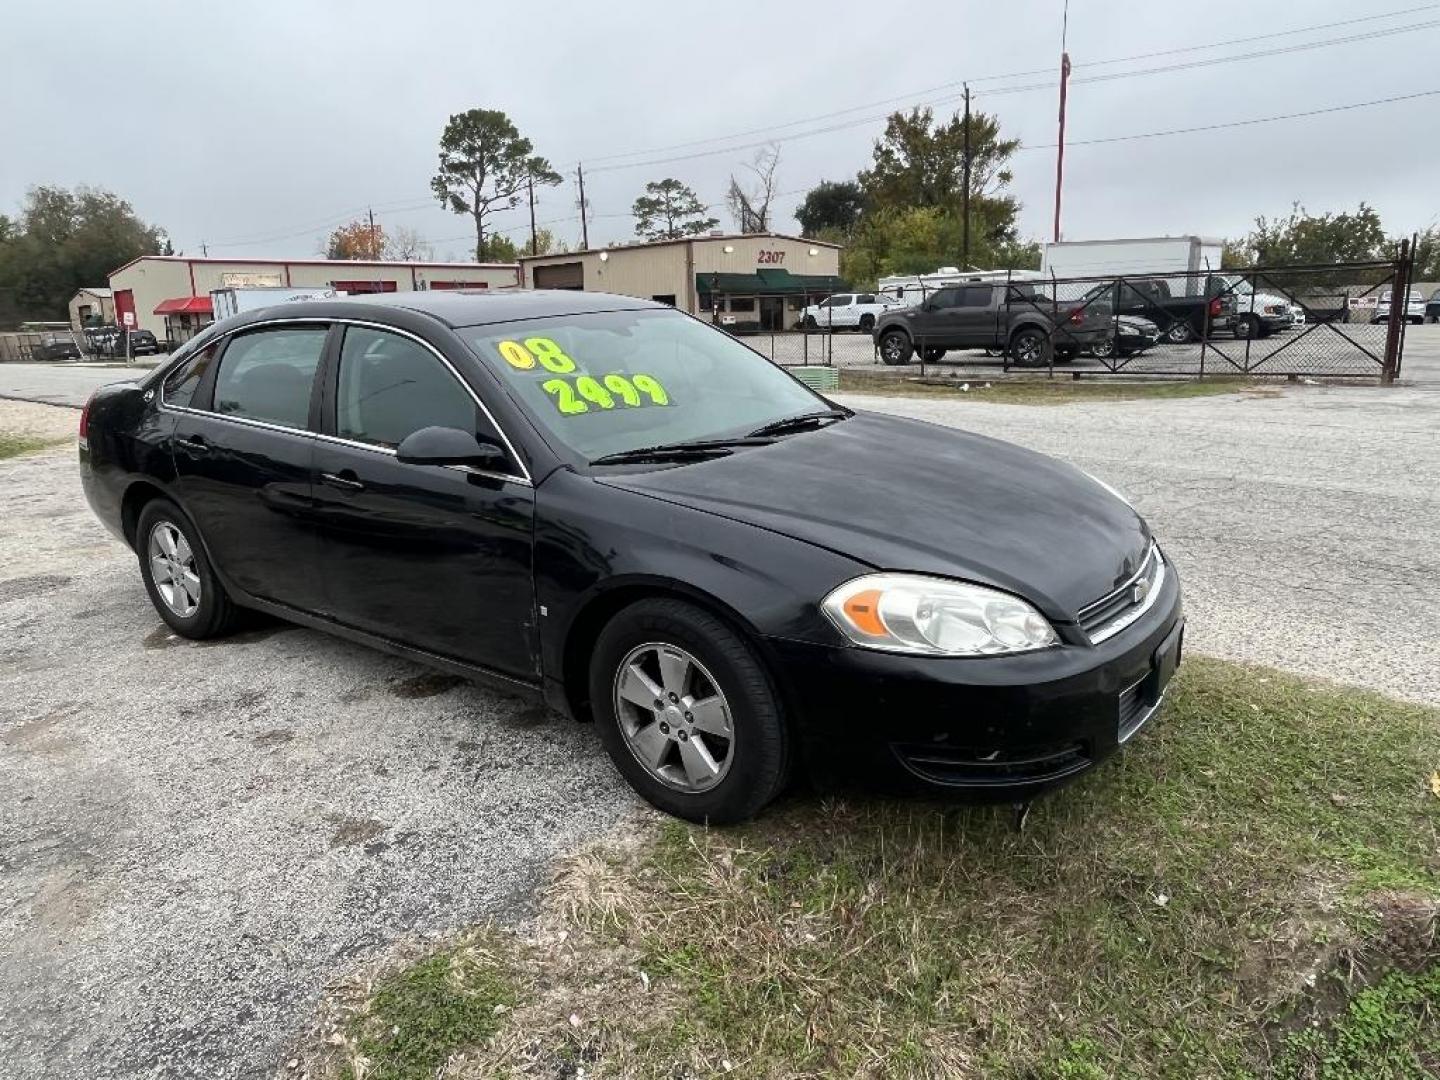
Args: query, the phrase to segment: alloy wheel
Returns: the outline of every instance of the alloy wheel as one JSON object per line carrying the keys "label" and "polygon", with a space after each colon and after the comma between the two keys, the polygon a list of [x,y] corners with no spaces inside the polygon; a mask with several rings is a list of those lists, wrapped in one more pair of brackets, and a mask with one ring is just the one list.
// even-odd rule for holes
{"label": "alloy wheel", "polygon": [[1193,333],[1189,324],[1182,322],[1176,322],[1165,333],[1166,340],[1173,344],[1184,344],[1191,340]]}
{"label": "alloy wheel", "polygon": [[706,668],[691,653],[673,644],[647,643],[630,650],[618,668],[614,685],[614,706],[620,732],[628,749],[647,772],[668,787],[690,794],[711,790],[726,777],[734,757],[734,726],[726,698]]}
{"label": "alloy wheel", "polygon": [[162,600],[170,611],[180,618],[188,618],[194,615],[200,606],[201,596],[201,584],[194,554],[184,535],[173,523],[163,520],[156,523],[151,530],[148,542],[148,555],[152,581]]}

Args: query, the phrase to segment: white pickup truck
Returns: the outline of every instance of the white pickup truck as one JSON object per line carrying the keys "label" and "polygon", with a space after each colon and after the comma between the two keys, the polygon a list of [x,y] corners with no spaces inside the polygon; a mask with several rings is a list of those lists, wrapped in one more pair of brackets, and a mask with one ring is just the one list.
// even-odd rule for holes
{"label": "white pickup truck", "polygon": [[854,330],[870,334],[881,315],[890,310],[908,305],[896,298],[879,293],[843,293],[833,295],[818,304],[808,306],[801,312],[800,324],[803,329]]}

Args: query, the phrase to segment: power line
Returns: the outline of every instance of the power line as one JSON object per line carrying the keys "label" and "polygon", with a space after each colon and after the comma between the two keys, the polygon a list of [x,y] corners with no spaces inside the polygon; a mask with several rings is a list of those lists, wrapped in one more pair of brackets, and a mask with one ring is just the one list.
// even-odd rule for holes
{"label": "power line", "polygon": [[[1440,95],[1440,88],[1368,101],[1321,108],[1285,114],[1190,127],[1081,140],[1067,140],[1067,146],[1095,145],[1221,130],[1350,111],[1357,109],[1412,100]],[[1055,149],[1057,144],[1020,146],[1019,151]]]}
{"label": "power line", "polygon": [[[1050,75],[1052,68],[978,76],[937,85],[917,91],[775,125],[769,125],[729,134],[639,150],[634,150],[587,158],[594,163],[617,161],[625,158],[691,148],[795,127],[803,124],[832,119],[880,106],[909,101],[962,87],[967,82],[974,84],[1038,75]],[[1098,60],[1075,65],[1076,71],[1204,50],[1306,33],[1439,9],[1440,4],[1433,3],[1422,6],[1374,14],[1331,23],[1319,24],[1154,52]],[[1299,51],[1411,30],[1414,26],[1405,26],[1366,35],[1355,35],[1306,44],[1292,50]],[[1053,88],[1054,82],[1018,88],[1013,90],[1027,90],[1043,86]],[[1206,63],[1225,62],[1233,58],[1216,58]],[[1012,92],[1010,88],[1002,88],[988,93]],[[1249,53],[1232,59],[1253,58]],[[747,149],[759,144],[753,143],[739,149]],[[1166,67],[1154,71],[1178,69]]]}

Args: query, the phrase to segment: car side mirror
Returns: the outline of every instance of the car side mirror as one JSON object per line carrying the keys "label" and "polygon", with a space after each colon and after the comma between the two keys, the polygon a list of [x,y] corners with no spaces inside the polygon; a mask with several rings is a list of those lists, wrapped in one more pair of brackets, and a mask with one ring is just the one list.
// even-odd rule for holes
{"label": "car side mirror", "polygon": [[508,464],[505,452],[495,443],[483,441],[474,434],[456,428],[433,426],[420,429],[407,436],[396,449],[397,460],[406,464],[431,465],[464,465],[488,471],[503,471]]}

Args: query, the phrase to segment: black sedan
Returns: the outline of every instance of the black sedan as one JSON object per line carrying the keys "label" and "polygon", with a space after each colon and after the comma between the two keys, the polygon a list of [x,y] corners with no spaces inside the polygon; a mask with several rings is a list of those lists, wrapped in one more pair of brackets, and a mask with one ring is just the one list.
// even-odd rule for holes
{"label": "black sedan", "polygon": [[32,348],[32,358],[37,361],[76,361],[82,358],[81,352],[72,335],[62,334],[46,334]]}
{"label": "black sedan", "polygon": [[531,696],[574,718],[593,721],[618,770],[654,805],[685,818],[722,823],[752,816],[779,792],[798,761],[828,773],[848,763],[898,786],[1022,799],[1075,775],[1112,753],[1154,715],[1182,652],[1180,582],[1142,519],[1118,494],[1068,464],[974,434],[836,407],[730,336],[665,305],[615,296],[573,292],[437,293],[285,304],[211,326],[143,380],[101,388],[81,414],[80,461],[85,492],[97,515],[133,548],[156,611],[179,635],[207,639],[233,628],[238,608],[253,608]]}

